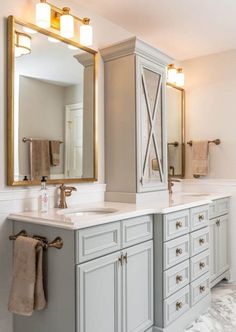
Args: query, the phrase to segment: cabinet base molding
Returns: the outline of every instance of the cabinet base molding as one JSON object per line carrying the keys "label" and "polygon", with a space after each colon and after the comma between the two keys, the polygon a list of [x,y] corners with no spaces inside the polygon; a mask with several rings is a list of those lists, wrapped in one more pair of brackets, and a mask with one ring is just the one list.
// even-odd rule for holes
{"label": "cabinet base molding", "polygon": [[215,279],[211,281],[210,287],[212,288],[217,284],[224,279],[226,279],[228,282],[230,279],[230,271],[229,269],[227,270]]}
{"label": "cabinet base molding", "polygon": [[206,312],[209,307],[211,303],[211,295],[209,294],[200,301],[181,316],[176,320],[171,323],[171,324],[164,328],[160,328],[155,326],[153,326],[152,330],[148,330],[147,332],[183,332],[186,327],[187,327],[193,322],[201,315]]}

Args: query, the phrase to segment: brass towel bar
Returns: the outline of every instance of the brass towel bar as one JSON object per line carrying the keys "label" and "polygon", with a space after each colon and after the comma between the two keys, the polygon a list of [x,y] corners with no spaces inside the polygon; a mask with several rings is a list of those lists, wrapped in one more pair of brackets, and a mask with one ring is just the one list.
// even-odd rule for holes
{"label": "brass towel bar", "polygon": [[[48,242],[47,238],[41,236],[35,235],[34,235],[31,237],[39,241],[41,246],[42,246],[44,250],[48,250],[46,249],[51,248],[61,249],[63,246],[63,241],[61,237],[56,237],[52,242]],[[26,237],[30,237],[25,230],[23,230],[18,233],[18,234],[9,236],[9,240],[15,240],[20,236]]]}
{"label": "brass towel bar", "polygon": [[179,142],[177,141],[172,142],[168,143],[168,146],[172,146],[177,147],[179,146]]}
{"label": "brass towel bar", "polygon": [[[214,143],[216,145],[220,145],[221,144],[221,140],[220,139],[216,139],[214,140],[208,141],[209,145],[210,143]],[[192,146],[193,142],[192,140],[191,140],[186,143],[191,146]]]}
{"label": "brass towel bar", "polygon": [[[22,142],[25,142],[23,143],[28,142],[32,142],[32,140],[34,139],[30,138],[23,137]],[[60,145],[61,144],[64,142],[60,141]]]}

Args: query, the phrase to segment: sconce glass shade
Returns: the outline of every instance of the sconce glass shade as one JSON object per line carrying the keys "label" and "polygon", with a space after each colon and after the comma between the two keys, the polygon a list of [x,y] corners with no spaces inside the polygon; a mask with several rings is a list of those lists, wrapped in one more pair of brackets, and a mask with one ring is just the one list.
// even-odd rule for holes
{"label": "sconce glass shade", "polygon": [[51,24],[51,9],[50,5],[45,2],[41,2],[37,4],[36,5],[36,24],[40,27],[45,29],[50,28]]}
{"label": "sconce glass shade", "polygon": [[62,15],[61,14],[60,21],[60,33],[62,37],[67,38],[73,38],[74,34],[74,21],[73,17],[69,14],[69,8],[65,8],[62,10],[66,13]]}
{"label": "sconce glass shade", "polygon": [[177,69],[176,84],[178,87],[184,87],[185,79],[184,74],[182,68],[178,68],[180,69]]}
{"label": "sconce glass shade", "polygon": [[168,70],[167,81],[169,83],[174,84],[176,83],[177,71],[177,70],[173,64],[172,64],[168,66]]}
{"label": "sconce glass shade", "polygon": [[30,36],[26,34],[21,32],[15,31],[15,57],[19,57],[23,55],[26,55],[31,53],[31,38]]}
{"label": "sconce glass shade", "polygon": [[93,43],[93,30],[91,26],[87,24],[84,24],[80,26],[80,44],[86,46],[91,46]]}

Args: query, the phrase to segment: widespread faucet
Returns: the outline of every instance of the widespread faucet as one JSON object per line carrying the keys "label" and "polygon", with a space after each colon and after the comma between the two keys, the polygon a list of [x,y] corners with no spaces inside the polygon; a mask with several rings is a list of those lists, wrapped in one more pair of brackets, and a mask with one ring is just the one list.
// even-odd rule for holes
{"label": "widespread faucet", "polygon": [[74,187],[65,186],[64,184],[61,184],[59,188],[60,192],[60,201],[58,207],[63,209],[66,208],[67,208],[66,197],[70,197],[72,195],[72,191],[76,191],[78,190]]}

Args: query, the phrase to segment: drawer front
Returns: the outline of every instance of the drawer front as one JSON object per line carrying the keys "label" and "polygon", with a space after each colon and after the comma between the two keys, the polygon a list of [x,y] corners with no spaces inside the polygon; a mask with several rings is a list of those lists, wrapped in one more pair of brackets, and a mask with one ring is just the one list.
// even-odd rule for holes
{"label": "drawer front", "polygon": [[190,286],[191,302],[191,306],[193,306],[198,302],[210,292],[210,282],[209,273],[207,273],[193,282],[192,282]]}
{"label": "drawer front", "polygon": [[165,327],[175,320],[187,311],[189,310],[190,304],[190,299],[189,286],[187,286],[182,289],[173,295],[168,298],[168,299],[164,300],[164,327]]}
{"label": "drawer front", "polygon": [[115,222],[117,223],[112,223],[104,225],[89,228],[80,230],[76,234],[76,260],[77,264],[90,260],[121,249],[121,237],[120,222]]}
{"label": "drawer front", "polygon": [[193,231],[207,226],[209,221],[209,206],[207,205],[203,205],[205,206],[201,206],[194,208],[190,209],[191,228],[191,231]]}
{"label": "drawer front", "polygon": [[163,252],[164,256],[164,270],[165,270],[189,258],[189,235],[185,235],[181,237],[167,242],[163,244],[164,248]]}
{"label": "drawer front", "polygon": [[230,199],[228,198],[222,198],[224,199],[220,199],[214,200],[212,204],[210,204],[209,211],[209,218],[211,219],[228,213],[230,208]]}
{"label": "drawer front", "polygon": [[124,248],[152,239],[153,235],[153,220],[152,216],[148,215],[146,216],[137,217],[125,220],[124,219],[121,223],[122,227],[122,248]]}
{"label": "drawer front", "polygon": [[164,215],[163,228],[164,226],[164,241],[166,241],[177,237],[188,233],[189,231],[189,210],[184,210],[182,211],[181,211]]}
{"label": "drawer front", "polygon": [[192,232],[190,235],[190,255],[193,256],[194,256],[200,253],[209,248],[209,227],[206,227],[198,231]]}
{"label": "drawer front", "polygon": [[210,254],[209,250],[207,250],[203,252],[202,253],[195,256],[190,259],[190,273],[191,281],[192,281],[198,278],[207,272],[209,272],[210,266]]}
{"label": "drawer front", "polygon": [[186,260],[186,261],[164,272],[163,276],[164,288],[164,298],[168,297],[185,286],[188,285],[190,279],[189,276],[189,260]]}

